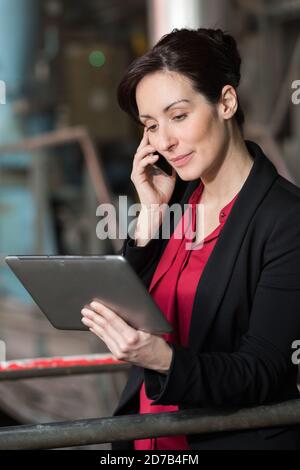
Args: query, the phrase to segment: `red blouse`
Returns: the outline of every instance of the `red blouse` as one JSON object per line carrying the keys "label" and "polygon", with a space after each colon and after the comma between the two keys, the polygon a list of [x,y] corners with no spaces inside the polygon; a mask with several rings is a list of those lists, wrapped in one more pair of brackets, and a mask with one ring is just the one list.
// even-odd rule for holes
{"label": "red blouse", "polygon": [[[192,243],[197,222],[197,232],[201,227],[201,206],[196,206],[200,202],[203,186],[202,181],[188,200],[188,206],[173,233],[160,260],[153,277],[149,289],[151,295],[173,327],[173,333],[162,335],[167,342],[180,344],[187,347],[192,310],[197,286],[209,257],[215,245],[237,196],[220,211],[219,218],[220,225],[201,242],[197,246]],[[186,436],[174,436],[135,440],[134,445],[135,450],[188,450],[189,447]],[[143,382],[140,392],[140,405],[139,414],[178,411],[178,406],[152,405],[145,392],[145,386]],[[199,214],[196,221],[196,212]]]}

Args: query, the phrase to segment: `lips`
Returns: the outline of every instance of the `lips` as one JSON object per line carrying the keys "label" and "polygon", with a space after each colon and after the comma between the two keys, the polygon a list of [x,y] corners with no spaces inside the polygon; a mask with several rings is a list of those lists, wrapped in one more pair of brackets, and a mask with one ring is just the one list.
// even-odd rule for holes
{"label": "lips", "polygon": [[190,152],[190,153],[182,155],[180,155],[172,159],[171,158],[171,162],[175,162],[184,158],[190,155],[192,152]]}
{"label": "lips", "polygon": [[182,166],[186,164],[192,157],[193,152],[191,152],[188,154],[176,157],[175,158],[171,160],[172,164],[176,167]]}

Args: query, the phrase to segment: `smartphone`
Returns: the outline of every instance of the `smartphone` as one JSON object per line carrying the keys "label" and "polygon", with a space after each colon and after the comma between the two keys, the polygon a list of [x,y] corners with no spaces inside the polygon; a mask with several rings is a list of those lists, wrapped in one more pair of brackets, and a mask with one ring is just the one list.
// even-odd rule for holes
{"label": "smartphone", "polygon": [[159,155],[159,159],[155,162],[155,165],[161,169],[166,173],[171,176],[172,174],[172,167],[167,161],[159,152],[155,152],[155,154]]}

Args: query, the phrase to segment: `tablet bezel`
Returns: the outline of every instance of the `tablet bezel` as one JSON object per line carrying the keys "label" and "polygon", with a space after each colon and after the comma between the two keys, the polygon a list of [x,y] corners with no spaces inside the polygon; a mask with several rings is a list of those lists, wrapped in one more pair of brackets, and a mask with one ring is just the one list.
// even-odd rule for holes
{"label": "tablet bezel", "polygon": [[41,310],[55,328],[65,330],[89,330],[81,321],[81,309],[87,304],[96,298],[120,315],[126,322],[135,328],[154,334],[172,333],[172,327],[154,301],[139,277],[126,259],[120,255],[84,256],[31,256],[6,256],[5,261],[15,274]]}

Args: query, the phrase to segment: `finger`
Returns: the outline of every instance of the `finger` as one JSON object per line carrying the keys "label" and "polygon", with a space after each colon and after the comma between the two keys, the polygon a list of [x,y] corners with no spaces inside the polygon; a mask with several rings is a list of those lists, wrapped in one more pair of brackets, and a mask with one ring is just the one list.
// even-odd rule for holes
{"label": "finger", "polygon": [[133,333],[137,331],[136,330],[123,320],[119,315],[109,308],[100,302],[98,301],[93,301],[90,305],[92,309],[93,310],[104,318],[106,321],[108,323],[117,329],[120,333],[125,334]]}
{"label": "finger", "polygon": [[149,143],[149,139],[147,131],[146,126],[144,126],[143,135],[143,136],[137,149],[137,151],[141,149],[143,147]]}
{"label": "finger", "polygon": [[110,309],[104,305],[98,302],[92,302],[93,308],[96,312],[96,316],[95,321],[102,325],[102,327],[117,344],[121,350],[125,350],[127,351],[129,347],[133,346],[138,343],[139,339],[139,335],[136,329],[127,324],[122,318]]}
{"label": "finger", "polygon": [[133,169],[136,168],[139,163],[145,156],[153,154],[156,150],[151,144],[147,145],[135,153],[137,154],[134,155],[133,164]]}
{"label": "finger", "polygon": [[[90,327],[89,330],[90,331],[98,337],[103,341],[106,342],[103,339],[101,332],[92,327]],[[105,343],[107,347],[112,354],[115,358],[116,360],[117,358],[117,352],[115,350],[114,345],[111,345],[111,343],[108,347],[108,344]]]}
{"label": "finger", "polygon": [[104,305],[97,302],[97,311],[94,306],[92,310],[84,308],[82,311],[85,317],[93,321],[97,325],[116,343],[120,350],[125,350],[129,347],[137,343],[139,338],[138,335],[137,330],[131,327],[117,315],[111,310],[105,307]]}
{"label": "finger", "polygon": [[85,317],[81,320],[86,326],[104,342],[110,351],[114,354],[116,358],[121,359],[127,360],[129,357],[131,350],[130,351],[131,344],[115,330],[109,325],[104,328],[97,323],[96,320],[92,320],[89,318]]}
{"label": "finger", "polygon": [[[107,326],[103,326],[99,320],[99,315],[94,312],[90,312],[89,314],[85,314],[81,322],[89,328],[93,328],[96,331],[98,336],[107,344],[107,343],[113,345],[115,349],[120,347],[118,343],[110,333],[108,330]],[[115,331],[114,334],[116,333]]]}
{"label": "finger", "polygon": [[150,165],[153,165],[159,158],[160,157],[156,154],[157,155],[149,155],[143,158],[143,159],[139,164],[137,167],[136,172],[136,174],[140,175],[143,173],[144,173],[146,167]]}
{"label": "finger", "polygon": [[89,330],[102,340],[110,351],[116,358],[120,357],[119,350],[117,346],[113,340],[104,333],[98,325],[89,325]]}

